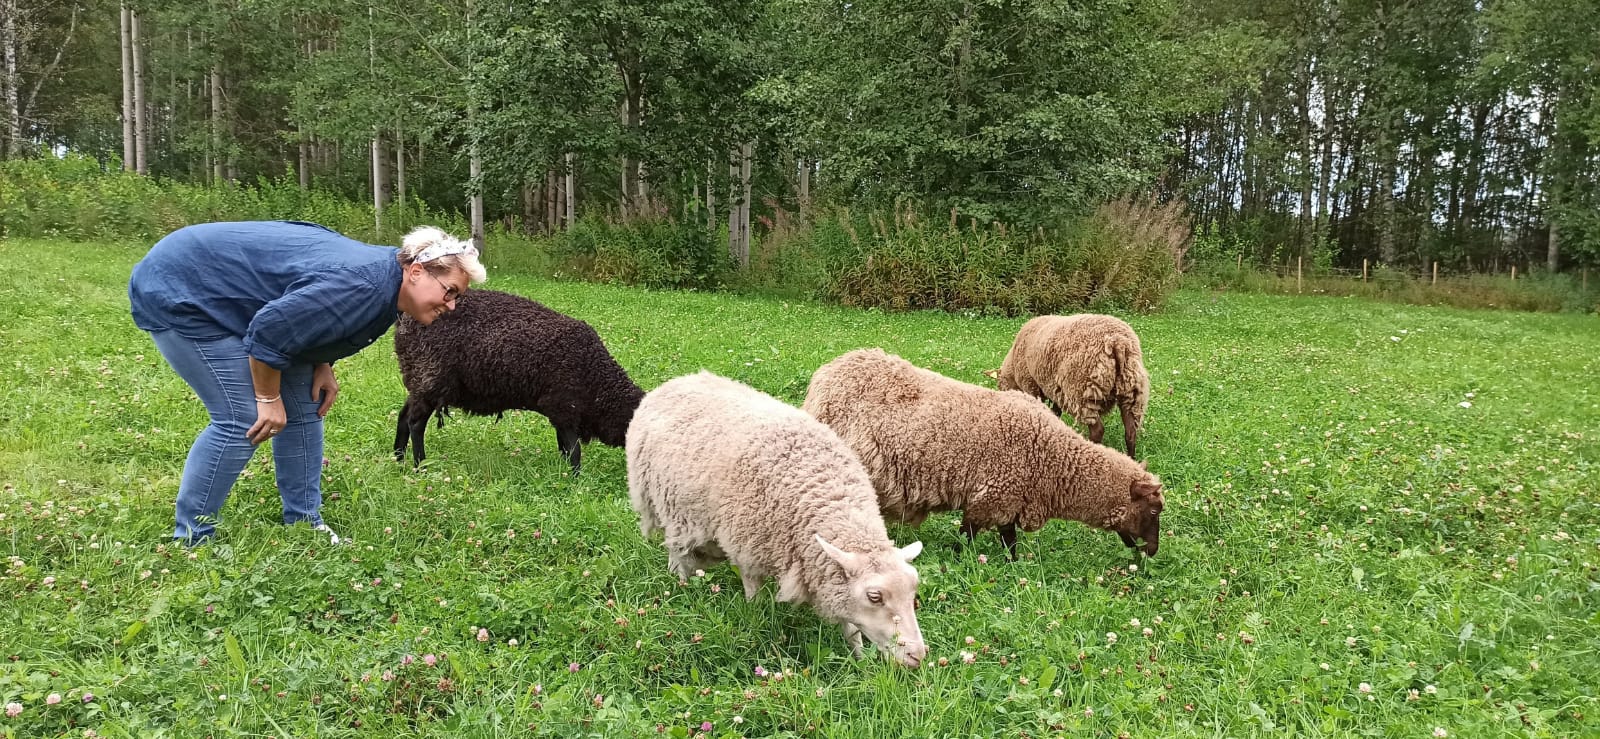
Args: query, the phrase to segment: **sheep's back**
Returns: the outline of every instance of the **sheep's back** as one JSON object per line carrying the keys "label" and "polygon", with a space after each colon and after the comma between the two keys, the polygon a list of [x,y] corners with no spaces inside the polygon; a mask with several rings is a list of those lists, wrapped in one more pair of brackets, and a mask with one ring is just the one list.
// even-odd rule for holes
{"label": "sheep's back", "polygon": [[1031,463],[1029,441],[1043,423],[1054,420],[1038,401],[1017,391],[995,391],[949,378],[878,350],[850,352],[818,370],[809,389],[805,408],[834,429],[855,451],[870,474],[884,515],[914,521],[929,513],[964,507],[968,498],[1011,469]]}
{"label": "sheep's back", "polygon": [[407,390],[471,412],[491,413],[514,409],[540,410],[541,387],[582,383],[592,375],[595,368],[620,370],[590,325],[518,295],[477,289],[460,297],[456,308],[426,326],[404,316],[396,332],[396,351]]}
{"label": "sheep's back", "polygon": [[701,521],[734,564],[770,573],[790,569],[799,553],[813,549],[807,532],[838,529],[842,517],[855,536],[888,540],[867,473],[849,447],[831,430],[802,411],[732,380],[704,372],[672,380],[644,396],[627,434],[629,465],[641,464],[640,479],[661,521]]}
{"label": "sheep's back", "polygon": [[1078,314],[1069,316],[1041,316],[1031,320],[1021,329],[1002,369],[1003,375],[1015,378],[1013,384],[1023,390],[1040,394],[1060,404],[1063,410],[1080,419],[1087,415],[1100,416],[1114,406],[1118,395],[1124,393],[1118,373],[1119,351],[1137,361],[1139,354],[1138,338],[1126,323],[1115,317],[1097,314]]}

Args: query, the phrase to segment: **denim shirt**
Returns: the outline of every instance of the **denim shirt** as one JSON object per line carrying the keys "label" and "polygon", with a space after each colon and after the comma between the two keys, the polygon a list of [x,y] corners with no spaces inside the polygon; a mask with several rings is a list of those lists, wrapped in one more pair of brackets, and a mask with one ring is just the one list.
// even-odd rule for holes
{"label": "denim shirt", "polygon": [[280,370],[292,364],[328,363],[354,354],[386,333],[398,317],[398,292],[403,277],[395,248],[361,243],[319,225],[297,221],[205,223],[182,228],[160,240],[134,268],[128,288],[134,323],[148,332],[170,330],[191,339],[212,339],[230,335],[242,338],[248,355]]}

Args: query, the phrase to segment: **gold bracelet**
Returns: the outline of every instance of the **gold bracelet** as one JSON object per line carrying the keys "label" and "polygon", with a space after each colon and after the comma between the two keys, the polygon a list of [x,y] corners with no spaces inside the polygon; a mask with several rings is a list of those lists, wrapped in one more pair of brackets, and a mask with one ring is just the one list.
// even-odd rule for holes
{"label": "gold bracelet", "polygon": [[281,392],[280,394],[274,395],[269,398],[260,396],[254,396],[257,403],[273,403],[278,401],[281,397]]}

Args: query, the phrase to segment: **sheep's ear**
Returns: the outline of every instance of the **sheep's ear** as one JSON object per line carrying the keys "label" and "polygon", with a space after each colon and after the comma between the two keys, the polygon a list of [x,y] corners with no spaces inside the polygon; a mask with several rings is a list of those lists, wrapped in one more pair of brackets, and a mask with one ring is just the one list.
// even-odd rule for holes
{"label": "sheep's ear", "polygon": [[854,571],[858,562],[858,555],[843,551],[822,538],[820,534],[816,534],[815,538],[818,544],[823,550],[828,555],[847,571]]}
{"label": "sheep's ear", "polygon": [[987,370],[982,373],[985,376],[991,379],[998,379],[999,374],[999,370]]}
{"label": "sheep's ear", "polygon": [[903,561],[908,563],[914,560],[922,551],[923,545],[919,540],[904,547],[898,548],[896,551],[898,555]]}
{"label": "sheep's ear", "polygon": [[1140,469],[1143,470],[1148,471],[1148,460],[1140,460],[1139,463]]}
{"label": "sheep's ear", "polygon": [[1130,490],[1131,499],[1137,501],[1160,494],[1161,484],[1145,480],[1136,480],[1132,482]]}

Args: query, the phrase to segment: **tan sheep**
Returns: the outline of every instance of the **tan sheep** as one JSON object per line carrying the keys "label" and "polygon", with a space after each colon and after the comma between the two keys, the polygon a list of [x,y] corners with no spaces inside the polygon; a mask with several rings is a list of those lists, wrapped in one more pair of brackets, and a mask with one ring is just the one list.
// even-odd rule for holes
{"label": "tan sheep", "polygon": [[908,667],[918,667],[927,652],[914,612],[919,573],[908,563],[922,550],[920,541],[898,549],[888,537],[868,475],[851,449],[828,428],[800,410],[733,380],[705,372],[673,379],[644,396],[626,433],[629,495],[645,535],[664,529],[670,569],[681,579],[724,558],[739,569],[747,599],[753,598],[769,575],[779,582],[778,600],[811,604],[822,617],[840,624],[854,655],[860,658],[862,634]]}
{"label": "tan sheep", "polygon": [[1128,324],[1110,315],[1080,314],[1068,316],[1040,316],[1030,320],[1020,329],[995,378],[1001,390],[1019,390],[1047,401],[1059,415],[1063,410],[1084,427],[1090,440],[1101,444],[1105,430],[1101,418],[1115,406],[1121,411],[1127,455],[1136,457],[1136,439],[1141,428],[1149,397],[1149,377],[1143,365],[1140,340]]}
{"label": "tan sheep", "polygon": [[884,516],[918,526],[932,512],[963,509],[962,529],[970,541],[983,529],[996,528],[1014,560],[1017,527],[1035,532],[1052,519],[1068,519],[1118,533],[1125,545],[1136,548],[1142,538],[1146,555],[1157,553],[1163,498],[1160,480],[1126,454],[1091,442],[1058,419],[1038,400],[1016,391],[997,391],[954,380],[877,349],[848,352],[815,371],[803,408],[828,425],[854,449],[869,472]]}

